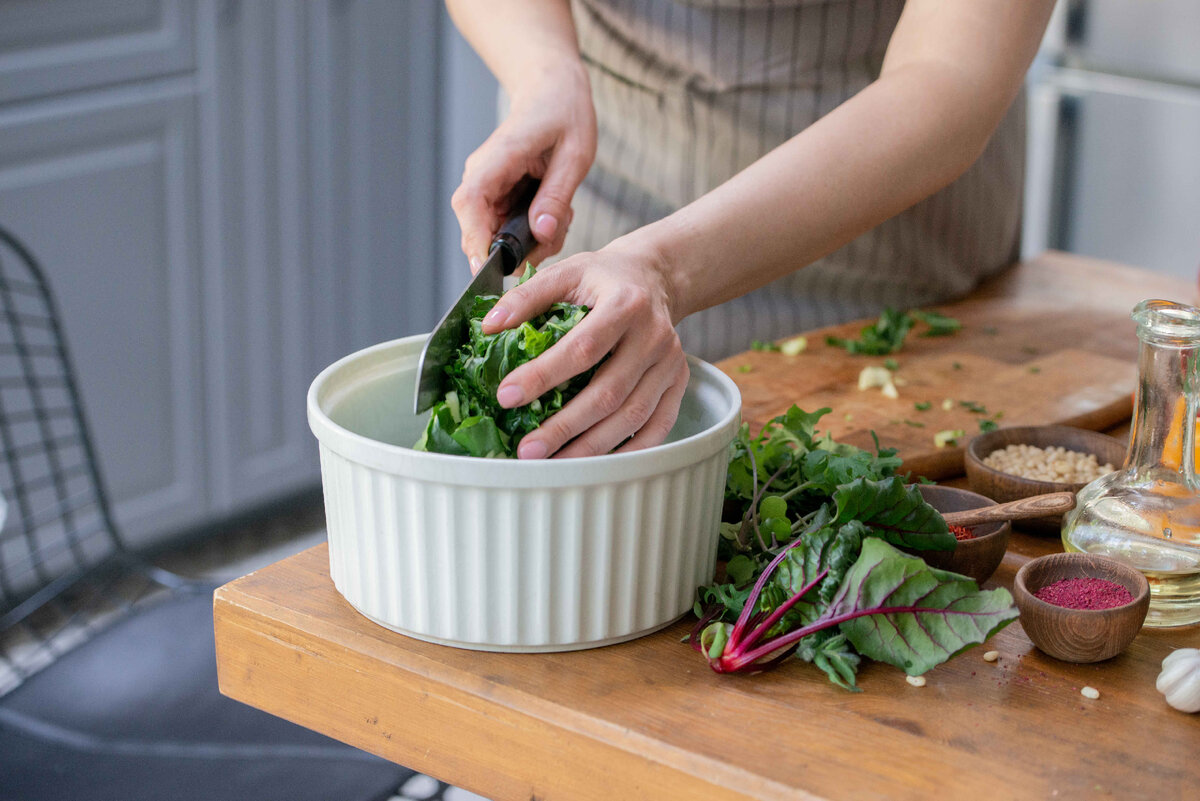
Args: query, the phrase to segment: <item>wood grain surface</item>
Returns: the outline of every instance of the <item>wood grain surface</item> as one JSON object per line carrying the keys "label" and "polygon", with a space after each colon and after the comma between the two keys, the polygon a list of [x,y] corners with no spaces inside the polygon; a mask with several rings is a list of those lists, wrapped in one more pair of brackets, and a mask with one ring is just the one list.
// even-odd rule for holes
{"label": "wood grain surface", "polygon": [[[216,591],[214,605],[219,683],[227,695],[498,801],[759,799],[954,798],[1009,799],[1194,798],[1200,781],[1200,717],[1170,709],[1153,686],[1161,661],[1175,647],[1200,647],[1200,626],[1142,631],[1122,654],[1091,666],[1060,662],[1035,650],[1019,622],[927,674],[927,686],[912,687],[895,667],[867,663],[860,671],[861,694],[839,690],[812,666],[792,660],[776,671],[754,677],[717,675],[683,642],[690,619],[633,642],[581,652],[529,655],[471,652],[412,640],[371,623],[346,604],[329,579],[327,550],[323,545],[232,582]],[[1125,315],[1139,299],[1156,295],[1191,301],[1190,286],[1130,269],[1066,256],[1048,256],[1012,271],[967,301],[942,307],[968,324],[957,338],[920,340],[898,358],[914,380],[902,392],[909,409],[918,387],[965,397],[962,380],[970,376],[970,399],[1006,410],[1006,423],[1049,422],[1047,415],[1101,427],[1116,411],[1115,395],[1126,392],[1137,341]],[[733,374],[746,389],[747,415],[761,422],[795,401],[840,397],[866,420],[888,420],[894,414],[876,394],[845,392],[864,360],[815,345],[813,360],[781,382],[744,382],[756,373]],[[1011,587],[1016,570],[1033,557],[1062,550],[1057,539],[1028,536],[1016,525],[1000,567],[987,585]],[[1056,371],[1059,383],[1031,381],[1030,360]],[[971,420],[947,415],[944,426],[930,418],[927,432]],[[778,354],[746,354],[764,370]],[[993,381],[996,364],[1011,378],[1011,384]],[[1079,694],[1085,684],[1100,690],[1096,701]],[[1001,654],[995,663],[981,657],[992,648]]]}
{"label": "wood grain surface", "polygon": [[[634,642],[589,651],[533,655],[472,652],[411,640],[369,622],[340,598],[329,579],[327,550],[323,545],[224,586],[216,595],[215,614],[221,691],[235,698],[498,801],[763,799],[930,798],[1190,798],[1200,784],[1200,719],[1169,708],[1153,686],[1161,661],[1173,648],[1200,646],[1200,628],[1143,631],[1119,657],[1093,665],[1068,665],[1036,651],[1019,623],[927,674],[926,687],[910,687],[901,671],[886,665],[864,664],[857,695],[838,689],[817,669],[797,661],[756,677],[717,675],[683,642],[690,620]],[[989,585],[1011,586],[1018,558],[1004,562]],[[1094,702],[1079,694],[1085,684],[1101,691]],[[992,648],[1001,654],[995,663],[981,659]]]}
{"label": "wood grain surface", "polygon": [[[1162,296],[1191,303],[1194,289],[1179,281],[1102,262],[1050,253],[1023,268],[1008,272],[964,300],[935,307],[962,322],[963,330],[948,337],[922,338],[920,324],[910,333],[902,350],[890,356],[850,356],[844,349],[825,344],[826,336],[857,337],[866,320],[807,333],[808,349],[796,356],[752,350],[717,363],[735,381],[743,394],[743,418],[754,430],[795,402],[809,412],[826,406],[833,410],[821,423],[836,439],[871,448],[873,430],[884,446],[898,447],[907,471],[937,479],[962,473],[963,446],[979,429],[980,414],[971,413],[960,401],[974,401],[993,414],[1002,411],[1001,426],[1059,423],[1100,430],[1129,418],[1136,377],[1137,340],[1129,312],[1143,298]],[[858,391],[857,378],[864,365],[882,365],[887,357],[896,360],[899,399],[885,399],[879,389]],[[933,443],[936,432],[960,429],[965,433],[955,446],[939,448]],[[932,404],[927,412],[915,409],[917,402]]]}

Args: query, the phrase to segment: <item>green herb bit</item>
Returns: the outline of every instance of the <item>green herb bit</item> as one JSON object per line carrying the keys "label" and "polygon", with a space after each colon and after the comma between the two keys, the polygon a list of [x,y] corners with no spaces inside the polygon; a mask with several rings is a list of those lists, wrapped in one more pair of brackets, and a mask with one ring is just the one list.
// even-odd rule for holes
{"label": "green herb bit", "polygon": [[1034,374],[1038,374],[1041,372],[1041,368],[1037,366],[1031,366],[1028,370],[1029,373]]}
{"label": "green herb bit", "polygon": [[888,307],[882,313],[876,322],[861,328],[859,340],[831,336],[826,338],[826,343],[832,346],[845,348],[850,354],[864,355],[884,355],[898,351],[902,346],[905,338],[913,325],[914,318],[909,315]]}
{"label": "green herb bit", "polygon": [[781,347],[773,342],[766,342],[758,340],[754,340],[751,344],[751,349],[755,351],[772,352],[777,352],[781,351]]}
{"label": "green herb bit", "polygon": [[899,366],[897,361],[893,358],[888,358],[883,362],[883,366],[887,369],[891,371],[896,371]]}
{"label": "green herb bit", "polygon": [[981,419],[978,424],[980,432],[987,432],[996,430],[999,426],[994,420],[988,419]]}
{"label": "green herb bit", "polygon": [[932,408],[932,403],[928,401],[922,401],[914,403],[915,410],[920,411],[927,411]]}
{"label": "green herb bit", "polygon": [[753,365],[749,364],[742,364],[737,367],[739,373],[750,373],[753,369]]}
{"label": "green herb bit", "polygon": [[936,311],[928,311],[912,310],[910,313],[913,318],[927,324],[930,328],[920,335],[926,337],[946,336],[957,332],[962,328],[962,324],[957,320]]}
{"label": "green herb bit", "polygon": [[971,400],[961,400],[958,404],[970,412],[976,414],[988,414],[987,410],[983,405]]}
{"label": "green herb bit", "polygon": [[903,422],[906,425],[917,428],[925,428],[925,423],[908,419],[903,420]]}
{"label": "green herb bit", "polygon": [[951,363],[952,369],[957,371],[962,369],[962,366],[960,362],[955,361]]}

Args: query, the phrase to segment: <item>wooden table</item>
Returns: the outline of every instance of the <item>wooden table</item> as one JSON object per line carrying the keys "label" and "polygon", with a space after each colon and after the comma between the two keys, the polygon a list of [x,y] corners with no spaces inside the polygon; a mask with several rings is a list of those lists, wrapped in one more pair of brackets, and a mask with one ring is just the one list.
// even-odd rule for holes
{"label": "wooden table", "polygon": [[[751,677],[716,675],[681,641],[691,625],[687,620],[631,643],[582,652],[542,655],[493,654],[447,648],[409,639],[368,622],[343,601],[328,577],[327,551],[323,545],[232,582],[217,591],[214,606],[220,686],[224,694],[496,800],[615,799],[1068,798],[1200,798],[1200,718],[1169,709],[1153,686],[1161,660],[1174,647],[1200,647],[1200,627],[1143,632],[1125,653],[1100,665],[1070,665],[1035,650],[1018,623],[927,674],[927,686],[913,687],[890,665],[865,664],[860,672],[861,694],[839,690],[812,666],[794,660],[772,673]],[[1192,286],[1122,267],[1050,254],[1020,267],[949,312],[1010,314],[1026,306],[1119,309],[1124,315],[1139,298],[1156,295],[1192,301]],[[1016,569],[1032,556],[1059,550],[1058,542],[1018,533],[991,585],[1011,586]],[[1133,359],[1132,326],[1121,330],[1075,330],[1070,335],[1126,360]],[[1100,690],[1098,701],[1079,694],[1085,684]],[[1001,652],[994,664],[981,659],[990,648]]]}

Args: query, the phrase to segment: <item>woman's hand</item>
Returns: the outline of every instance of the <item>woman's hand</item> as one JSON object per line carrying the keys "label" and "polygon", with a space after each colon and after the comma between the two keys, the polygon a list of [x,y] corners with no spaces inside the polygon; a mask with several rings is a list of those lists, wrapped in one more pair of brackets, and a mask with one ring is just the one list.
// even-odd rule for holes
{"label": "woman's hand", "polygon": [[518,87],[513,89],[511,111],[507,118],[466,161],[462,182],[451,199],[462,230],[462,247],[474,273],[481,267],[494,236],[508,215],[515,190],[526,175],[541,179],[541,185],[529,209],[530,228],[538,245],[527,258],[535,264],[561,250],[572,217],[571,200],[590,167],[596,154],[596,120],[587,75],[577,56],[556,59],[523,76]]}
{"label": "woman's hand", "polygon": [[662,443],[675,422],[690,372],[676,332],[671,289],[664,270],[646,252],[624,247],[620,240],[598,252],[577,255],[542,270],[529,280],[506,293],[483,321],[485,334],[513,327],[560,301],[587,305],[591,311],[570,331],[544,354],[512,371],[499,386],[497,398],[501,406],[509,408],[525,404],[608,357],[585,388],[561,410],[520,441],[519,458],[570,457],[636,450]]}

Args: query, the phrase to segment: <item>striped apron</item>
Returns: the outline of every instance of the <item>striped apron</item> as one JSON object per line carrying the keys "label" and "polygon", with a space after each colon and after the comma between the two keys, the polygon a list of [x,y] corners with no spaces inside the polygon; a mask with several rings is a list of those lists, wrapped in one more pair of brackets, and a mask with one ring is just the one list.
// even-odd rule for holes
{"label": "striped apron", "polygon": [[[572,0],[575,22],[600,124],[597,159],[574,199],[575,216],[562,255],[600,249],[614,238],[667,215],[701,196],[809,125],[876,79],[903,3],[896,0]],[[775,339],[808,329],[877,314],[886,305],[907,309],[956,298],[1016,259],[1019,243],[1024,151],[1023,98],[1016,101],[979,160],[953,184],[852,241],[839,250],[760,289],[685,319],[678,328],[686,350],[710,361],[747,349],[753,339]],[[728,253],[731,261],[748,254]]]}

